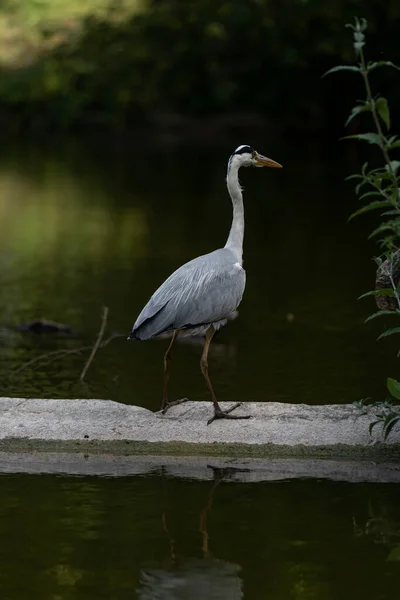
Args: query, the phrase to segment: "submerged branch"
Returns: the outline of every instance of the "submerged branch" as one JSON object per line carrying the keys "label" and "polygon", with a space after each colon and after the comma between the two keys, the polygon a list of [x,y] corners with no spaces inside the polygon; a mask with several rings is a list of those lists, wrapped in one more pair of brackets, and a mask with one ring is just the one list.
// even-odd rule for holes
{"label": "submerged branch", "polygon": [[85,376],[98,350],[104,348],[112,341],[118,338],[125,337],[124,334],[113,333],[103,341],[104,334],[108,316],[108,307],[104,307],[101,325],[94,345],[84,346],[73,349],[67,349],[65,348],[42,354],[28,361],[10,373],[10,377],[12,377],[33,365],[40,362],[49,362],[63,358],[68,355],[76,354],[80,354],[84,352],[91,351],[88,359],[81,373],[79,380],[83,382]]}
{"label": "submerged branch", "polygon": [[87,351],[91,349],[91,346],[87,346],[74,349],[62,349],[43,354],[34,358],[23,364],[12,372],[11,375],[12,376],[16,375],[30,366],[36,363],[44,361],[45,363],[49,358],[49,361],[58,359],[63,357],[69,354],[78,354],[84,351]]}
{"label": "submerged branch", "polygon": [[109,310],[108,307],[103,307],[103,313],[101,325],[98,334],[97,338],[93,347],[90,355],[81,373],[80,378],[80,382],[84,381],[85,376],[102,341],[104,334],[105,329],[107,322],[108,314]]}

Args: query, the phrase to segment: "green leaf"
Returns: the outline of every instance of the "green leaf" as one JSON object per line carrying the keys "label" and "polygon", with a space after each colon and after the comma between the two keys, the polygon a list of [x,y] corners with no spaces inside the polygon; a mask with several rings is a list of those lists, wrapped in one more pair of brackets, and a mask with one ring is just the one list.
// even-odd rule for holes
{"label": "green leaf", "polygon": [[392,288],[381,288],[383,289],[369,291],[363,294],[358,297],[358,300],[370,296],[376,296],[380,295],[387,296],[394,296],[394,292]]}
{"label": "green leaf", "polygon": [[390,113],[388,105],[387,99],[383,97],[379,97],[375,102],[375,105],[378,113],[382,120],[385,124],[388,130],[390,129]]}
{"label": "green leaf", "polygon": [[357,195],[359,194],[362,187],[369,183],[368,181],[364,179],[355,186],[355,194]]}
{"label": "green leaf", "polygon": [[370,397],[366,397],[368,398],[363,398],[359,400],[355,401],[352,402],[352,405],[357,408],[361,410],[362,410],[362,414],[367,414],[368,412],[369,407],[368,407],[367,403],[373,399]]}
{"label": "green leaf", "polygon": [[383,427],[384,427],[384,439],[386,440],[394,426],[400,421],[400,414],[396,413],[390,413],[385,420]]}
{"label": "green leaf", "polygon": [[377,339],[378,340],[379,340],[385,337],[389,336],[393,334],[400,333],[400,327],[396,327],[396,328],[389,329],[382,333]]}
{"label": "green leaf", "polygon": [[363,112],[367,111],[371,111],[371,104],[369,103],[364,103],[364,104],[353,107],[349,116],[345,123],[345,127],[347,127],[350,122],[358,115]]}
{"label": "green leaf", "polygon": [[366,197],[375,196],[381,197],[383,195],[377,191],[370,191],[365,193],[363,193],[360,197],[359,196],[360,200],[366,198]]}
{"label": "green leaf", "polygon": [[[400,161],[394,160],[390,162],[391,167],[391,171],[395,174],[397,173],[397,171],[400,167]],[[389,166],[387,165],[386,164],[386,169],[389,170]]]}
{"label": "green leaf", "polygon": [[380,146],[381,146],[381,140],[380,136],[376,133],[370,133],[356,134],[343,137],[343,138],[340,139],[357,139],[363,141],[365,141],[371,144],[376,144]]}
{"label": "green leaf", "polygon": [[385,170],[380,169],[372,171],[369,174],[369,178],[370,182],[374,185],[381,183],[386,180],[387,181],[392,179],[392,175],[385,167]]}
{"label": "green leaf", "polygon": [[359,19],[358,17],[354,17],[355,26],[354,24],[349,23],[345,25],[346,28],[350,28],[351,29],[355,32],[361,31],[365,31],[367,29],[368,23],[366,19],[364,18]]}
{"label": "green leaf", "polygon": [[400,67],[399,67],[392,62],[390,61],[378,61],[376,62],[372,62],[368,63],[367,68],[368,71],[371,71],[377,68],[379,68],[385,66],[391,67],[400,70]]}
{"label": "green leaf", "polygon": [[352,174],[354,175],[347,176],[345,179],[345,181],[351,180],[354,179],[363,179],[363,175],[359,174]]}
{"label": "green leaf", "polygon": [[387,380],[387,387],[390,394],[395,398],[399,400],[400,398],[400,382],[392,378],[388,377]]}
{"label": "green leaf", "polygon": [[369,426],[369,434],[372,435],[372,431],[375,426],[376,425],[382,421],[380,420],[376,420],[378,421],[371,422]]}
{"label": "green leaf", "polygon": [[368,26],[368,21],[364,18],[359,18],[361,19],[355,18],[356,23],[357,27],[358,30],[362,31],[362,32],[366,30]]}
{"label": "green leaf", "polygon": [[400,313],[400,311],[396,310],[393,311],[389,310],[380,310],[376,312],[367,317],[364,322],[366,323],[378,317],[386,315],[399,315]]}
{"label": "green leaf", "polygon": [[368,239],[371,239],[376,236],[381,234],[382,232],[389,231],[394,231],[395,229],[395,223],[394,221],[390,221],[388,222],[383,224],[379,226],[375,229],[369,234]]}
{"label": "green leaf", "polygon": [[398,147],[400,147],[400,139],[397,137],[399,136],[394,135],[387,139],[387,148],[390,149]]}
{"label": "green leaf", "polygon": [[366,163],[363,163],[361,170],[362,175],[365,177],[367,176],[368,162],[364,162]]}
{"label": "green leaf", "polygon": [[352,213],[349,218],[348,221],[352,220],[355,217],[361,214],[374,210],[387,207],[393,207],[392,203],[386,200],[381,200],[383,201],[374,201]]}
{"label": "green leaf", "polygon": [[359,67],[347,65],[340,65],[330,69],[326,72],[324,73],[322,77],[324,77],[332,73],[340,71],[349,71],[361,73]]}

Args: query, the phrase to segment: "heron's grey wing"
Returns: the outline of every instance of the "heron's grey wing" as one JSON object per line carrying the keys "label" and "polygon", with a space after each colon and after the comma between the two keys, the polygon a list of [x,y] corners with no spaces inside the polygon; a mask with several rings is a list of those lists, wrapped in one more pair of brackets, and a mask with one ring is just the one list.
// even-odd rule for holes
{"label": "heron's grey wing", "polygon": [[193,260],[179,268],[158,288],[140,314],[132,330],[130,337],[134,339],[148,339],[166,330],[187,328],[202,324],[211,323],[227,317],[240,303],[245,288],[245,272],[235,260],[234,256],[228,249],[221,249]]}
{"label": "heron's grey wing", "polygon": [[191,273],[190,281],[181,287],[178,293],[170,300],[169,309],[175,312],[173,324],[173,329],[181,329],[218,321],[226,318],[240,305],[245,286],[245,272],[237,262],[229,265],[216,265],[209,267],[200,266]]}
{"label": "heron's grey wing", "polygon": [[168,300],[161,302],[156,301],[153,296],[140,313],[132,329],[128,339],[135,339],[144,340],[149,338],[156,334],[153,333],[154,329],[155,321],[157,322],[157,327],[162,327],[161,331],[167,329],[166,323],[168,316],[165,322],[166,315],[162,315],[163,310],[168,305]]}

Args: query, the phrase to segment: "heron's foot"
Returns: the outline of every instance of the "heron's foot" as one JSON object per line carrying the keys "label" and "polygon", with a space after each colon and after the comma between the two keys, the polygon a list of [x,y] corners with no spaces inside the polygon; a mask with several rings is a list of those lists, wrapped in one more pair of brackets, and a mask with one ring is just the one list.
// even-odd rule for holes
{"label": "heron's foot", "polygon": [[234,410],[239,407],[244,403],[238,402],[226,411],[222,411],[219,407],[214,409],[214,416],[207,421],[207,425],[210,425],[214,420],[221,419],[236,419],[234,420],[243,419],[247,419],[251,418],[251,415],[246,415],[242,416],[229,414]]}
{"label": "heron's foot", "polygon": [[159,412],[162,414],[165,414],[169,408],[173,407],[185,402],[189,401],[189,399],[185,397],[171,402],[167,402],[162,408]]}

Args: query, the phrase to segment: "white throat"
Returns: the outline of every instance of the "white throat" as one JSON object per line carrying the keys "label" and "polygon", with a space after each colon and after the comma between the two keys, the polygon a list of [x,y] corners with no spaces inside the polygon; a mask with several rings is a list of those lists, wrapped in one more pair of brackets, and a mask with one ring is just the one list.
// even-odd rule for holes
{"label": "white throat", "polygon": [[242,265],[244,231],[244,209],[242,193],[238,177],[238,173],[240,165],[239,161],[235,160],[235,156],[233,156],[228,164],[227,181],[227,187],[232,200],[233,210],[233,217],[230,232],[225,247],[233,251],[240,265]]}

